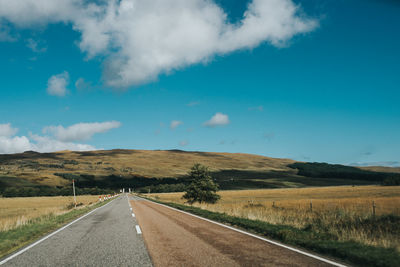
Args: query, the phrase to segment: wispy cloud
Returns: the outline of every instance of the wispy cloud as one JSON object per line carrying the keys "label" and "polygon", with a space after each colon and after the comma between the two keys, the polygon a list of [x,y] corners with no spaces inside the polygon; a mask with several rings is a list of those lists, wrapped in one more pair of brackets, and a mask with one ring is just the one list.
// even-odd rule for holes
{"label": "wispy cloud", "polygon": [[61,97],[65,96],[68,92],[67,87],[69,83],[69,76],[68,72],[64,71],[64,72],[50,77],[47,84],[47,92],[49,95]]}
{"label": "wispy cloud", "polygon": [[362,162],[352,163],[349,165],[354,166],[360,167],[377,166],[394,167],[400,167],[400,161],[380,161],[376,162]]}
{"label": "wispy cloud", "polygon": [[17,41],[17,38],[11,34],[10,26],[9,28],[7,25],[3,25],[0,21],[0,42],[13,42]]}
{"label": "wispy cloud", "polygon": [[261,106],[249,107],[248,110],[253,111],[255,110],[258,111],[262,112],[264,109],[264,107],[260,105]]}
{"label": "wispy cloud", "polygon": [[186,140],[182,140],[184,141],[180,141],[179,144],[181,146],[187,146],[188,145],[188,141]]}
{"label": "wispy cloud", "polygon": [[267,133],[263,133],[263,138],[269,140],[267,141],[271,141],[275,136],[276,135],[272,132],[265,132]]}
{"label": "wispy cloud", "polygon": [[200,105],[200,102],[198,101],[193,101],[188,103],[185,105],[191,107]]}
{"label": "wispy cloud", "polygon": [[209,127],[213,127],[222,126],[229,124],[230,122],[228,115],[218,112],[213,116],[212,115],[211,119],[203,123],[203,126]]}
{"label": "wispy cloud", "polygon": [[47,51],[47,47],[43,44],[43,41],[37,41],[31,38],[30,38],[26,40],[26,46],[32,50],[33,52],[38,53],[43,53]]}
{"label": "wispy cloud", "polygon": [[48,133],[53,135],[57,140],[65,142],[86,140],[90,139],[94,134],[103,133],[113,129],[121,127],[121,123],[117,121],[108,121],[106,122],[82,123],[78,123],[70,126],[66,128],[60,125],[56,126],[48,126],[43,129],[43,133]]}
{"label": "wispy cloud", "polygon": [[176,120],[172,120],[170,123],[170,129],[173,130],[177,128],[179,126],[183,124],[183,122],[181,121]]}

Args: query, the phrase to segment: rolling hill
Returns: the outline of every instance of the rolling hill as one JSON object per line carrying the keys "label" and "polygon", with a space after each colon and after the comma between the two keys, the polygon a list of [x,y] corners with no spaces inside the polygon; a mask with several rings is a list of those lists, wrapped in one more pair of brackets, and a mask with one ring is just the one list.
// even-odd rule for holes
{"label": "rolling hill", "polygon": [[353,167],[320,163],[310,163],[298,162],[288,159],[281,159],[249,154],[235,153],[190,152],[178,150],[130,150],[114,149],[116,150],[93,151],[81,152],[63,151],[52,153],[40,153],[29,151],[18,154],[0,155],[0,193],[10,188],[41,188],[48,187],[57,188],[70,187],[72,179],[75,179],[77,187],[88,188],[118,189],[122,187],[141,188],[154,190],[175,191],[182,189],[182,185],[188,182],[187,174],[193,164],[200,163],[209,166],[214,179],[219,183],[221,189],[268,188],[361,184],[381,183],[385,178],[395,175],[398,170],[393,168],[369,168]]}

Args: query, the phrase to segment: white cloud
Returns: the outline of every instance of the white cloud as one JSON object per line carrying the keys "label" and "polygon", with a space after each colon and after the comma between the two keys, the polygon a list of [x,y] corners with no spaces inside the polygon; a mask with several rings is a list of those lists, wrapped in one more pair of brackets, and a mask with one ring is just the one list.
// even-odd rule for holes
{"label": "white cloud", "polygon": [[184,123],[182,121],[174,120],[172,121],[171,121],[170,125],[170,129],[174,130],[175,129],[180,125]]}
{"label": "white cloud", "polygon": [[217,112],[210,120],[206,121],[203,125],[209,127],[213,127],[226,125],[230,123],[228,115],[221,113]]}
{"label": "white cloud", "polygon": [[94,134],[106,132],[114,128],[119,128],[121,125],[121,123],[117,121],[107,121],[109,122],[81,123],[75,124],[65,128],[61,125],[57,126],[48,126],[43,129],[43,133],[49,133],[53,134],[56,139],[60,141],[67,142],[74,141],[87,140],[91,138]]}
{"label": "white cloud", "polygon": [[50,95],[62,97],[66,95],[68,91],[67,88],[68,83],[69,85],[69,76],[68,72],[64,71],[63,73],[51,76],[48,81],[47,86],[47,93]]}
{"label": "white cloud", "polygon": [[18,131],[18,129],[17,128],[13,128],[10,123],[6,123],[8,124],[0,124],[0,137],[10,137],[15,135]]}
{"label": "white cloud", "polygon": [[32,150],[33,147],[28,138],[24,136],[18,136],[12,137],[0,136],[0,152],[1,154],[5,154],[23,152],[28,150]]}
{"label": "white cloud", "polygon": [[[63,150],[83,151],[92,150],[96,150],[96,147],[88,144],[74,143],[74,135],[77,141],[80,137],[85,139],[90,138],[93,134],[107,131],[107,127],[103,125],[103,128],[92,125],[94,129],[88,130],[88,123],[76,124],[65,129],[61,126],[55,127],[56,133],[61,133],[61,136],[65,138],[65,140],[56,136],[42,136],[34,134],[30,134],[29,137],[25,136],[14,136],[17,132],[17,128],[12,128],[11,124],[0,124],[0,154],[19,153],[30,150],[41,152],[51,152]],[[44,132],[51,131],[53,126],[44,127]],[[82,129],[77,131],[78,125],[81,125]],[[113,124],[117,122],[109,122]]]}
{"label": "white cloud", "polygon": [[95,150],[97,149],[93,146],[86,144],[82,144],[70,142],[67,142],[56,140],[46,136],[32,135],[31,134],[31,139],[35,142],[33,150],[41,152],[49,152],[65,150],[78,151],[84,151]]}
{"label": "white cloud", "polygon": [[80,48],[90,58],[98,55],[107,57],[104,63],[103,78],[109,86],[122,87],[142,84],[156,79],[161,74],[167,74],[194,64],[207,62],[217,55],[223,55],[241,49],[251,49],[265,42],[278,47],[285,45],[295,35],[310,32],[318,26],[317,20],[307,18],[301,11],[301,7],[290,0],[251,0],[241,21],[234,24],[230,23],[224,10],[212,0],[114,0],[104,1],[66,0],[0,0],[0,17],[20,27],[32,27],[32,25],[60,22],[71,23],[74,30],[81,32]]}

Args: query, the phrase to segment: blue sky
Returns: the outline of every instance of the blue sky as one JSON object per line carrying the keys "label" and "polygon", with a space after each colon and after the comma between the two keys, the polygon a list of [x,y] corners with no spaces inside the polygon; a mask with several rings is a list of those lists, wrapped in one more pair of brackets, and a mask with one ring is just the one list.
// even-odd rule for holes
{"label": "blue sky", "polygon": [[[284,2],[298,7],[294,14],[284,5],[274,12],[286,12],[292,25],[305,24],[299,28],[269,27],[262,35],[251,34],[260,24],[268,25],[268,13],[240,31],[219,29],[223,33],[217,38],[190,20],[186,28],[167,29],[160,32],[157,27],[146,27],[146,38],[138,39],[141,29],[132,29],[129,17],[91,27],[89,22],[72,17],[67,11],[70,6],[45,16],[39,12],[30,18],[23,17],[24,7],[2,1],[1,5],[12,7],[0,12],[0,150],[4,153],[22,152],[26,147],[46,152],[61,149],[121,148],[138,149],[180,149],[187,150],[249,153],[300,160],[349,164],[356,163],[398,165],[400,156],[400,30],[400,5],[393,1],[287,1],[271,0],[270,10]],[[252,1],[220,0],[214,4],[228,16],[224,25],[242,25],[243,15]],[[125,1],[133,3],[137,18],[149,11],[136,0]],[[207,8],[203,15],[216,26],[219,21]],[[173,25],[175,16],[166,10],[162,18]],[[184,35],[172,35],[175,39],[168,41],[165,31],[178,32],[182,30]],[[111,36],[106,49],[101,41],[103,36]],[[191,6],[182,8],[182,13],[197,10]],[[95,35],[97,27],[107,34]],[[261,7],[254,4],[253,11]]]}

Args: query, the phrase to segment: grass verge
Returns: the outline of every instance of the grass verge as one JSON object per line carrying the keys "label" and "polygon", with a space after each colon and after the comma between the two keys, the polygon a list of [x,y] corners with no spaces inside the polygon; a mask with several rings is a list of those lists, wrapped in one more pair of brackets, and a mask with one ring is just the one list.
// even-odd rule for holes
{"label": "grass verge", "polygon": [[398,266],[400,259],[399,253],[393,248],[389,248],[375,247],[361,244],[357,242],[349,241],[338,241],[335,236],[329,234],[316,232],[309,228],[299,229],[290,226],[280,225],[276,225],[257,220],[253,220],[231,216],[223,213],[207,211],[196,207],[167,202],[163,202],[152,199],[148,199],[158,203],[163,204],[215,221],[235,226],[257,234],[283,242],[283,243],[299,247],[324,255],[333,257],[356,266],[380,266],[385,267]]}
{"label": "grass verge", "polygon": [[23,225],[11,230],[0,232],[0,259],[12,253],[26,245],[35,241],[47,234],[48,234],[79,217],[97,208],[106,204],[113,200],[109,200],[103,202],[94,204],[94,205],[85,207],[80,209],[76,209],[61,215],[54,215],[52,214],[43,216],[30,220],[28,224]]}

